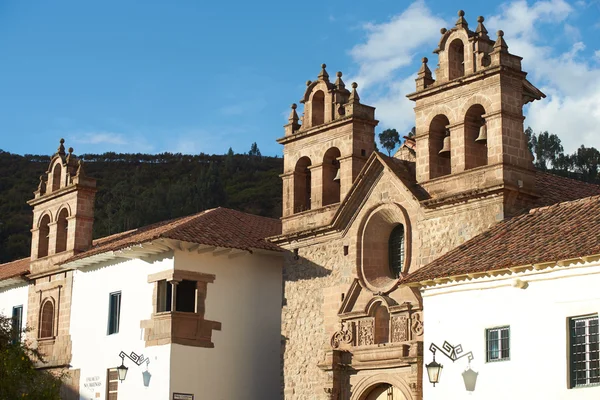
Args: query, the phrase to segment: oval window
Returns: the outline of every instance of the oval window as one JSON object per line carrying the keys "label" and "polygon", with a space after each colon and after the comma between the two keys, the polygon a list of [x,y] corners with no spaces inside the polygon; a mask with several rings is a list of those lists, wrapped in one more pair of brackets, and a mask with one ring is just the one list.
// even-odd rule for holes
{"label": "oval window", "polygon": [[403,269],[404,259],[404,228],[402,224],[398,224],[392,231],[390,235],[388,244],[389,252],[389,265],[391,273],[394,278],[398,278]]}

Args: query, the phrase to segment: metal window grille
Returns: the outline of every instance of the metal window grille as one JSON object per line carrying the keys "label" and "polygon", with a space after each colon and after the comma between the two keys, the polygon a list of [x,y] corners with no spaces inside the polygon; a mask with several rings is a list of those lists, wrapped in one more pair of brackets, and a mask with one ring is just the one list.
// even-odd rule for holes
{"label": "metal window grille", "polygon": [[499,327],[497,328],[486,329],[486,362],[492,362],[506,360],[510,359],[510,327]]}
{"label": "metal window grille", "polygon": [[115,334],[119,332],[120,319],[121,297],[121,292],[110,293],[109,302],[109,310],[108,331],[108,335]]}
{"label": "metal window grille", "polygon": [[399,277],[402,270],[403,265],[404,261],[404,228],[402,224],[398,224],[392,231],[390,235],[388,246],[389,246],[389,263],[391,272],[394,277]]}
{"label": "metal window grille", "polygon": [[600,345],[599,324],[598,315],[574,318],[569,319],[570,331],[570,381],[572,387],[600,384]]}

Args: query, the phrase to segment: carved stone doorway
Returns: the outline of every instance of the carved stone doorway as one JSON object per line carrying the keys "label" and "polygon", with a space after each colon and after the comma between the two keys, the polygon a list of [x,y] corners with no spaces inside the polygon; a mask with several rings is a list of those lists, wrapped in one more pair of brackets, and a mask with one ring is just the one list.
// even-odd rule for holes
{"label": "carved stone doorway", "polygon": [[381,384],[369,389],[365,395],[360,397],[363,400],[406,400],[406,398],[399,389],[389,384]]}

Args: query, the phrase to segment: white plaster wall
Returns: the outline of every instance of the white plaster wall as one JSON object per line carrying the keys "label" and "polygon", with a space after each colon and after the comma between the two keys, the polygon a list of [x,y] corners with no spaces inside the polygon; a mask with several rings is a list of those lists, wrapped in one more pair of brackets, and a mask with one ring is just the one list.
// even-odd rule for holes
{"label": "white plaster wall", "polygon": [[[568,318],[600,312],[600,265],[587,264],[521,276],[522,280],[530,282],[526,289],[520,289],[510,286],[514,279],[486,278],[478,282],[425,290],[423,294],[424,300],[425,323],[424,364],[431,362],[432,356],[428,349],[432,341],[441,347],[445,339],[452,345],[462,344],[465,352],[472,351],[475,356],[470,367],[479,373],[475,392],[466,392],[461,374],[467,367],[466,357],[454,363],[438,352],[435,359],[444,366],[439,384],[434,388],[429,382],[425,367],[423,376],[424,399],[554,399],[600,399],[600,386],[568,389]],[[510,325],[510,361],[485,363],[485,328]]]}
{"label": "white plaster wall", "polygon": [[282,259],[278,257],[265,257],[250,255],[232,258],[225,256],[202,255],[177,252],[175,256],[175,268],[212,274],[216,276],[215,283],[208,284],[205,319],[222,322],[222,331],[213,331],[214,348],[204,348],[176,345],[172,348],[171,392],[194,394],[196,399],[226,400],[265,399],[280,399],[280,340],[282,289]]}
{"label": "white plaster wall", "polygon": [[[129,354],[133,351],[138,355],[142,354],[150,359],[148,370],[151,375],[149,387],[144,387],[142,373],[146,369],[145,365],[139,367],[125,357],[125,365],[129,367],[126,381],[119,383],[118,394],[119,399],[158,399],[163,400],[169,398],[170,345],[146,347],[143,338],[143,331],[140,327],[140,321],[151,318],[153,286],[148,283],[148,275],[173,268],[173,256],[150,264],[140,260],[130,260],[123,262],[116,262],[100,268],[88,268],[76,271],[74,277],[71,315],[72,369],[80,369],[80,400],[106,399],[106,379],[107,369],[117,367],[122,360],[118,356],[121,350]],[[109,293],[121,291],[120,329],[117,334],[107,335]],[[99,378],[100,386],[95,386],[90,389],[86,387],[87,380]]]}
{"label": "white plaster wall", "polygon": [[0,314],[10,318],[12,315],[12,309],[16,306],[23,306],[23,329],[27,321],[28,290],[28,284],[24,282],[23,283],[0,288]]}

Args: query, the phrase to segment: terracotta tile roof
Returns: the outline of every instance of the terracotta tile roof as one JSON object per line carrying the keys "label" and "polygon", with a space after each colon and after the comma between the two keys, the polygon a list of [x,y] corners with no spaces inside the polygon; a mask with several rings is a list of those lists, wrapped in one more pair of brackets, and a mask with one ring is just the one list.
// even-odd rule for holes
{"label": "terracotta tile roof", "polygon": [[539,206],[545,206],[555,204],[561,202],[570,201],[600,194],[600,185],[591,184],[545,172],[537,170],[536,179],[537,188],[541,196],[538,203]]}
{"label": "terracotta tile roof", "polygon": [[528,213],[499,223],[487,231],[473,238],[408,276],[403,282],[408,283],[473,273],[491,271],[509,267],[556,261],[585,256],[600,254],[600,234],[598,230],[600,223],[600,195],[534,209]]}
{"label": "terracotta tile roof", "polygon": [[259,249],[277,251],[282,249],[264,239],[270,236],[281,234],[281,224],[280,220],[248,214],[225,208],[216,208],[189,216],[162,222],[95,240],[91,249],[76,255],[62,263],[66,263],[102,253],[120,250],[135,245],[162,238],[172,239],[218,247],[244,250]]}
{"label": "terracotta tile roof", "polygon": [[29,269],[30,257],[2,264],[0,264],[0,280],[3,280],[17,277],[26,275],[30,272]]}

